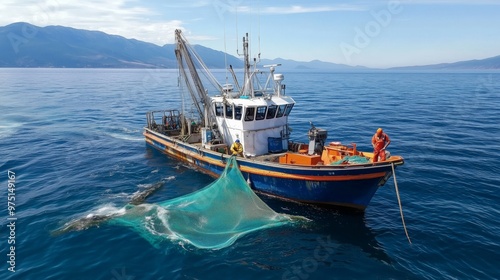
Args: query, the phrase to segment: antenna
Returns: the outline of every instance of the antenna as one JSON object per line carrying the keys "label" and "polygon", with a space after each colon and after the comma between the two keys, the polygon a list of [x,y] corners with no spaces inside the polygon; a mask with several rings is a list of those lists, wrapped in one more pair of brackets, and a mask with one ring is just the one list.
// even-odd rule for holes
{"label": "antenna", "polygon": [[236,25],[235,23],[236,29],[236,52],[240,57],[241,55],[241,53],[240,55],[238,47],[239,43],[238,26],[238,6],[236,5],[235,11]]}
{"label": "antenna", "polygon": [[260,62],[261,51],[261,47],[260,34],[261,31],[260,26],[261,28],[260,21],[260,6],[259,3],[257,7],[258,13],[257,12],[258,20],[258,61]]}
{"label": "antenna", "polygon": [[227,64],[228,66],[227,59],[227,51],[226,40],[227,42],[226,33],[226,21],[224,17],[224,55],[225,69],[225,73],[226,85],[228,82],[228,77]]}

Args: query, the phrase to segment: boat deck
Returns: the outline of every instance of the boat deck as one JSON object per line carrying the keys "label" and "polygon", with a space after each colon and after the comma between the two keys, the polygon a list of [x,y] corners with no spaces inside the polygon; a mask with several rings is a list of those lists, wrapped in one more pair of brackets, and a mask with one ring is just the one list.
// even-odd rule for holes
{"label": "boat deck", "polygon": [[[290,143],[289,149],[278,153],[268,153],[256,156],[246,157],[247,160],[265,162],[275,163],[298,166],[329,166],[334,162],[352,156],[357,156],[366,157],[369,161],[361,163],[348,162],[338,165],[334,165],[338,168],[354,165],[364,166],[373,165],[382,165],[392,162],[396,165],[401,165],[405,161],[399,156],[391,156],[386,161],[382,161],[375,163],[372,162],[373,153],[369,152],[361,152],[357,150],[355,144],[348,146],[332,143],[325,147],[325,151],[321,154],[307,155],[307,144],[299,143]],[[184,133],[179,129],[173,129],[171,126],[155,125],[148,127],[152,131],[191,145],[200,150],[209,150],[222,153],[220,154],[230,155],[230,146],[223,143],[214,143],[207,146],[203,147],[202,142],[202,136],[199,127],[195,126],[191,128],[193,132],[189,134]]]}

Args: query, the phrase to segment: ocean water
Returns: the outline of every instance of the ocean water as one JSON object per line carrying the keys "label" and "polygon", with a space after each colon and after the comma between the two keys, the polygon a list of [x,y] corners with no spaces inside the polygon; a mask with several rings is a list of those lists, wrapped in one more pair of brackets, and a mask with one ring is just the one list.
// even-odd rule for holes
{"label": "ocean water", "polygon": [[[329,141],[356,142],[360,150],[369,150],[371,135],[381,126],[391,138],[390,153],[405,156],[406,164],[395,171],[411,245],[407,240],[402,226],[393,180],[380,188],[365,213],[352,213],[294,203],[264,196],[259,196],[277,212],[305,216],[312,221],[298,225],[288,225],[252,232],[239,238],[231,246],[218,250],[201,249],[176,241],[168,242],[157,248],[128,228],[105,224],[85,230],[58,235],[51,233],[67,222],[94,213],[110,213],[123,207],[133,194],[163,180],[165,186],[146,200],[155,203],[197,191],[215,180],[146,146],[142,133],[146,110],[178,107],[181,99],[177,83],[177,72],[171,70],[51,69],[0,69],[0,261],[0,279],[346,279],[500,279],[500,209],[500,72],[464,73],[342,73],[299,71],[284,71],[286,91],[297,103],[290,117],[293,140],[305,141],[310,122],[329,131]],[[7,202],[15,196],[14,205]]]}

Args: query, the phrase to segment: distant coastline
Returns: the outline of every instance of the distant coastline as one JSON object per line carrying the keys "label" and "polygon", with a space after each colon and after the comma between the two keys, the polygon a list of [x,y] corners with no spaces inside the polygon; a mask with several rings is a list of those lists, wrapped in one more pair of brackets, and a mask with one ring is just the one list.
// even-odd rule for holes
{"label": "distant coastline", "polygon": [[[153,68],[176,69],[177,65],[174,50],[176,45],[172,44],[161,46],[150,43],[97,31],[84,30],[61,26],[38,27],[25,22],[20,22],[0,27],[0,68],[112,68],[149,69]],[[282,69],[289,70],[344,71],[352,72],[393,71],[401,72],[406,71],[416,72],[443,71],[481,71],[500,70],[500,55],[490,58],[429,65],[397,67],[382,69],[359,66],[352,66],[316,60],[305,62],[279,58],[273,59],[262,59],[261,64],[282,64]],[[195,49],[202,58],[210,69],[226,68],[225,61],[236,68],[242,68],[243,64],[240,58],[196,44]]]}

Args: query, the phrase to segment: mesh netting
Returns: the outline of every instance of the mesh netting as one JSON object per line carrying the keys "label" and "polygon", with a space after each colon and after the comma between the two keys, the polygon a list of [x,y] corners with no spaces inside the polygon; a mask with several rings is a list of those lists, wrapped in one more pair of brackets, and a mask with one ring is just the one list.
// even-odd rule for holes
{"label": "mesh netting", "polygon": [[159,247],[165,240],[178,240],[184,243],[188,243],[200,248],[219,249],[233,244],[238,237],[249,232],[291,223],[296,217],[277,213],[268,206],[251,190],[238,168],[236,161],[233,156],[228,162],[224,171],[219,179],[199,191],[157,204],[127,205],[125,214],[111,220],[110,223],[122,225],[131,227],[154,246]]}
{"label": "mesh netting", "polygon": [[360,156],[355,155],[357,156],[345,156],[344,158],[334,162],[330,163],[330,165],[334,165],[351,164],[359,164],[368,163],[369,161],[370,160],[366,157]]}

